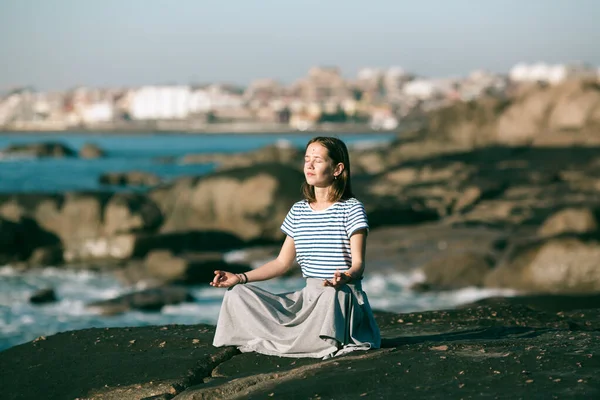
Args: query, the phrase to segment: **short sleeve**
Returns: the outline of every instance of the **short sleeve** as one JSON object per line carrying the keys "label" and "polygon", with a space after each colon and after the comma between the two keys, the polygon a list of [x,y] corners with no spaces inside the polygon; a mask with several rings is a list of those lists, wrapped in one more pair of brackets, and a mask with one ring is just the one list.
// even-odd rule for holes
{"label": "short sleeve", "polygon": [[295,210],[296,206],[294,205],[289,211],[284,220],[281,226],[281,231],[284,232],[288,237],[289,235],[292,239],[294,238],[295,228],[295,218],[296,220]]}
{"label": "short sleeve", "polygon": [[368,220],[364,206],[359,200],[351,204],[347,212],[346,221],[346,231],[349,237],[358,230],[363,229],[369,230]]}

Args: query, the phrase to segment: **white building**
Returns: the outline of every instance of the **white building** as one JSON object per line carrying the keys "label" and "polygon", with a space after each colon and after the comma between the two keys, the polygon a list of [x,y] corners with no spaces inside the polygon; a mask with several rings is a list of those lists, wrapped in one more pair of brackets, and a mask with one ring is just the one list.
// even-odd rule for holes
{"label": "white building", "polygon": [[0,126],[4,125],[10,121],[14,115],[17,109],[21,102],[21,96],[18,94],[12,94],[0,102]]}
{"label": "white building", "polygon": [[133,91],[129,103],[129,113],[132,118],[138,120],[184,119],[189,115],[191,91],[188,86],[147,86]]}
{"label": "white building", "polygon": [[215,84],[204,88],[195,89],[191,94],[189,100],[189,111],[192,113],[204,113],[221,109],[234,109],[243,107],[244,101],[242,95],[233,92],[220,85]]}
{"label": "white building", "polygon": [[544,82],[552,84],[558,84],[568,79],[579,78],[597,78],[597,69],[584,63],[562,64],[551,65],[539,62],[532,64],[519,63],[512,68],[509,73],[510,80],[516,82]]}
{"label": "white building", "polygon": [[80,113],[82,122],[92,125],[94,124],[113,121],[114,117],[114,108],[112,102],[100,102],[85,106],[81,109]]}
{"label": "white building", "polygon": [[453,90],[454,81],[443,79],[415,79],[404,84],[402,91],[404,95],[421,100],[427,100],[442,96],[444,96]]}

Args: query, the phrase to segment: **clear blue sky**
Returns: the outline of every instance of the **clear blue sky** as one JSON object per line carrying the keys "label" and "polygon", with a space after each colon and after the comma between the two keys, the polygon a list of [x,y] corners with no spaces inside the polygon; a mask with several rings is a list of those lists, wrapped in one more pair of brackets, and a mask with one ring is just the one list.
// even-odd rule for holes
{"label": "clear blue sky", "polygon": [[349,78],[362,66],[401,66],[422,76],[461,76],[478,67],[503,73],[519,61],[544,61],[552,63],[575,60],[600,65],[600,0],[243,0],[0,0],[0,91],[16,85],[30,84],[41,89],[63,89],[77,85],[106,86],[201,82],[228,82],[245,84],[256,78],[272,77],[287,83],[305,75],[309,67],[315,65],[338,65]]}

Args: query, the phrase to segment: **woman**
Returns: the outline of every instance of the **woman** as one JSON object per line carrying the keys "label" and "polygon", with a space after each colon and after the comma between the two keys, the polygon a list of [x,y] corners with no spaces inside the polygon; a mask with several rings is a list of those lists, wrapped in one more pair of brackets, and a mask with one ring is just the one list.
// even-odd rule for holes
{"label": "woman", "polygon": [[[305,151],[303,192],[305,199],[294,204],[283,222],[281,229],[287,235],[277,258],[245,274],[234,274],[224,271],[216,271],[211,286],[229,288],[224,297],[213,344],[218,347],[229,345],[237,346],[241,352],[255,352],[276,356],[326,358],[343,354],[355,350],[365,350],[380,347],[380,334],[366,295],[362,290],[361,283],[365,266],[366,239],[369,227],[364,207],[352,194],[349,157],[346,145],[340,139],[329,137],[316,137],[309,141]],[[296,257],[307,285],[300,291],[276,295],[246,283],[266,280],[283,275],[293,264]]]}

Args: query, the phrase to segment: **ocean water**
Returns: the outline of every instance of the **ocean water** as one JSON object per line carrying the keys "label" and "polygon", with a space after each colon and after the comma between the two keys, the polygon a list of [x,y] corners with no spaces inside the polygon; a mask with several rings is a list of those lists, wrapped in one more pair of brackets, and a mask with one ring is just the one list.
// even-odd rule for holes
{"label": "ocean water", "polygon": [[[107,327],[176,324],[216,323],[224,291],[207,285],[190,287],[190,292],[195,300],[189,303],[165,307],[159,312],[134,311],[114,316],[102,316],[85,307],[88,303],[113,297],[144,288],[139,286],[125,286],[108,273],[68,270],[49,266],[38,270],[22,272],[10,266],[0,266],[0,351],[18,344],[59,332],[94,327]],[[187,175],[200,175],[214,170],[214,165],[183,165],[176,160],[189,153],[236,152],[252,150],[280,141],[302,148],[311,136],[303,134],[277,135],[258,135],[118,134],[108,135],[86,134],[26,134],[0,134],[0,151],[10,144],[49,141],[59,141],[78,151],[85,143],[94,143],[109,153],[106,158],[90,160],[80,159],[35,159],[0,157],[0,193],[54,192],[106,189],[97,184],[99,175],[105,172],[138,170],[152,172],[167,180]],[[411,286],[423,278],[418,272],[393,273],[384,275],[367,273],[363,286],[374,309],[398,312],[407,312],[449,308],[494,295],[512,295],[511,291],[498,291],[469,288],[453,291],[420,293],[412,291]],[[394,135],[387,134],[339,135],[348,145],[365,147],[383,145],[393,139]],[[278,293],[297,290],[303,286],[303,278],[281,278],[257,284],[268,290]],[[29,298],[37,289],[54,288],[58,302],[42,305],[29,304]],[[169,164],[155,162],[156,157],[174,157],[176,162]],[[240,256],[238,251],[232,253],[232,257]]]}
{"label": "ocean water", "polygon": [[[118,172],[136,170],[154,173],[166,180],[182,176],[199,175],[212,171],[216,167],[212,164],[185,165],[177,161],[187,154],[214,153],[231,153],[254,150],[280,141],[302,149],[312,135],[299,134],[276,135],[272,134],[258,135],[240,135],[230,134],[208,135],[163,133],[159,134],[113,134],[109,135],[93,134],[44,134],[22,133],[0,135],[0,152],[9,145],[52,141],[61,142],[77,151],[87,143],[94,143],[107,152],[107,157],[98,159],[60,158],[37,159],[33,158],[18,158],[0,155],[0,192],[56,192],[74,190],[94,190],[107,189],[98,184],[99,175],[106,172]],[[367,146],[387,143],[395,136],[391,134],[338,134],[349,146]],[[159,163],[156,158],[171,157],[176,160],[172,163]]]}

